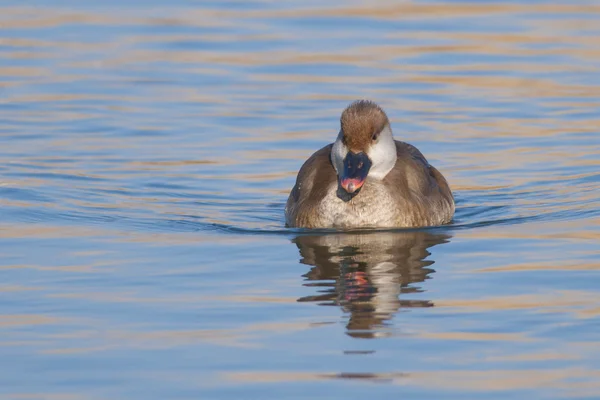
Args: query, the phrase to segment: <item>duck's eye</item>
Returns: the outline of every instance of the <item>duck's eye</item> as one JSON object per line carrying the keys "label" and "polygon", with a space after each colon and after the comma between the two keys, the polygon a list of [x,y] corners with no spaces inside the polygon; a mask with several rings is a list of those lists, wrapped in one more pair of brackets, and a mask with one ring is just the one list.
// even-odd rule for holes
{"label": "duck's eye", "polygon": [[375,141],[378,139],[379,135],[379,133],[374,133],[372,136],[372,140]]}

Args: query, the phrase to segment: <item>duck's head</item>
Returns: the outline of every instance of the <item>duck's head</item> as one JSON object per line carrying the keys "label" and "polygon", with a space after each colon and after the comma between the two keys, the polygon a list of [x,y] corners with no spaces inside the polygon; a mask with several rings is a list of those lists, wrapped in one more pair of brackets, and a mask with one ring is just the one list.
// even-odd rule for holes
{"label": "duck's head", "polygon": [[369,100],[360,100],[354,102],[344,110],[341,116],[341,129],[331,151],[331,159],[338,176],[339,187],[344,199],[350,199],[358,193],[368,177],[375,179],[383,179],[394,166],[397,158],[395,144],[387,115],[379,106]]}

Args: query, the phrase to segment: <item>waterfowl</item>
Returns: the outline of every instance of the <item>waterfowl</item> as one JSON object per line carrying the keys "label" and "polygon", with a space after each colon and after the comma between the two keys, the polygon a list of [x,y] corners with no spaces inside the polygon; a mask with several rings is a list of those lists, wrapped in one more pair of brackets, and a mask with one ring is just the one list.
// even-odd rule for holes
{"label": "waterfowl", "polygon": [[446,224],[452,220],[455,209],[454,199],[450,187],[441,173],[431,165],[417,148],[405,142],[394,140],[389,120],[383,109],[373,102],[366,100],[352,102],[343,112],[340,119],[341,128],[335,141],[314,153],[303,165],[298,173],[296,182],[288,198],[285,210],[286,223],[288,227],[353,229],[362,228],[424,227]]}

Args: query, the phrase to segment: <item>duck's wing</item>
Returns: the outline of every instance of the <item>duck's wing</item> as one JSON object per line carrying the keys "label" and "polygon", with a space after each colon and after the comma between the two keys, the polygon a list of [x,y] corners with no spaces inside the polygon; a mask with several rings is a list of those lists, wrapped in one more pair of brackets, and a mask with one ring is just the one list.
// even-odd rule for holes
{"label": "duck's wing", "polygon": [[319,216],[317,210],[320,203],[325,197],[332,183],[337,182],[337,175],[330,158],[332,144],[329,144],[316,152],[305,162],[299,171],[295,185],[292,190],[287,201],[285,213],[287,225],[291,227],[315,227],[318,223]]}
{"label": "duck's wing", "polygon": [[414,146],[408,143],[400,141],[395,141],[396,144],[397,154],[398,157],[407,153],[416,161],[420,162],[424,166],[429,167],[430,165],[424,155]]}
{"label": "duck's wing", "polygon": [[413,214],[418,221],[418,225],[429,225],[450,222],[454,211],[454,199],[450,188],[446,180],[440,172],[428,162],[424,155],[413,145],[396,140],[397,160],[395,166],[385,178],[394,198],[398,199],[399,203],[404,204],[412,210],[408,211]]}

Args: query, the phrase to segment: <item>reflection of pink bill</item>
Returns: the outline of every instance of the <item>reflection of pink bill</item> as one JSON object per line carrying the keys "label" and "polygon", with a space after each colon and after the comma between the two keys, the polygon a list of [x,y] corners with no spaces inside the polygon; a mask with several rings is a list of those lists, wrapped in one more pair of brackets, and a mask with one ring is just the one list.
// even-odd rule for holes
{"label": "reflection of pink bill", "polygon": [[367,277],[366,273],[358,271],[356,272],[348,273],[345,275],[346,285],[347,289],[345,291],[344,298],[348,301],[355,300],[361,297],[365,297],[369,296],[369,292],[370,284]]}

